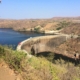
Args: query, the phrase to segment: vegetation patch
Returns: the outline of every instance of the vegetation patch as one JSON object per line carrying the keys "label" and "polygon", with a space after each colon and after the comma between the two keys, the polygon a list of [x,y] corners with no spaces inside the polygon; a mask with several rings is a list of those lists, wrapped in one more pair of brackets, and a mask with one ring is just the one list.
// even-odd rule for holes
{"label": "vegetation patch", "polygon": [[42,57],[38,57],[34,56],[30,58],[25,57],[27,56],[25,53],[16,51],[11,49],[11,48],[0,46],[0,59],[4,59],[6,63],[11,67],[9,68],[15,69],[13,70],[18,71],[18,73],[22,76],[23,80],[79,80],[80,78],[80,69],[79,71],[80,67],[78,66],[74,66],[74,65],[70,63],[68,67],[68,64],[63,64],[66,63],[62,60],[61,59],[61,64],[59,60],[56,60],[55,64],[46,59],[47,58]]}
{"label": "vegetation patch", "polygon": [[21,66],[20,62],[25,58],[26,54],[25,53],[12,50],[12,48],[8,48],[7,46],[2,47],[4,46],[0,46],[0,57],[4,59],[10,66],[12,68],[13,68],[18,71],[21,67]]}
{"label": "vegetation patch", "polygon": [[58,30],[59,30],[68,26],[72,23],[69,22],[64,21],[60,22],[57,26],[59,26],[55,29]]}

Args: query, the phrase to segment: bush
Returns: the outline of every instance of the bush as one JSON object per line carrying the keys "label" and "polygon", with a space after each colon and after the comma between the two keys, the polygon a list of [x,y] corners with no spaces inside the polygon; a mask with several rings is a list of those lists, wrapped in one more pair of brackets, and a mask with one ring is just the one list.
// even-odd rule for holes
{"label": "bush", "polygon": [[35,27],[34,30],[35,32],[39,32],[40,31],[40,27]]}
{"label": "bush", "polygon": [[55,30],[59,30],[63,27],[59,27]]}
{"label": "bush", "polygon": [[63,21],[61,22],[57,25],[57,29],[55,30],[59,30],[68,26],[72,23],[69,22]]}
{"label": "bush", "polygon": [[0,46],[0,57],[4,59],[10,66],[10,67],[15,69],[16,70],[20,69],[21,67],[21,61],[25,58],[26,54],[25,53],[16,51],[8,48],[9,47],[4,47]]}

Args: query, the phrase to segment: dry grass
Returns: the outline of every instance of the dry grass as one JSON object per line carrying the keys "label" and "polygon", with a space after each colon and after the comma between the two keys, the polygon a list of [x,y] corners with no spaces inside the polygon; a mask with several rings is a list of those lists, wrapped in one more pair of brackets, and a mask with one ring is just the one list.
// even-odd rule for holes
{"label": "dry grass", "polygon": [[79,53],[80,55],[80,37],[78,38],[69,40],[62,44],[58,47],[55,49],[60,52],[65,53],[65,50],[68,54],[72,54]]}
{"label": "dry grass", "polygon": [[[44,30],[42,31],[46,30],[50,30],[63,29],[61,32],[63,33],[70,34],[75,34],[80,35],[80,22],[77,22],[77,20],[79,18],[54,18],[52,19],[31,19],[17,20],[0,20],[0,28],[13,28],[15,30],[31,30],[29,29],[34,28],[39,25],[41,26],[41,30]],[[67,23],[71,24],[69,25],[65,23]],[[76,22],[74,22],[75,20]]]}
{"label": "dry grass", "polygon": [[[27,63],[25,66],[23,65],[24,68],[26,72],[25,74],[28,75],[26,76],[27,77],[27,76],[31,76],[30,78],[28,77],[29,78],[29,80],[59,80],[59,76],[57,75],[62,74],[66,72],[65,68],[62,68],[63,67],[57,66],[51,63],[52,63],[45,59],[45,58],[37,58],[37,57],[32,57],[31,59],[28,60],[25,63]],[[30,67],[30,68],[27,68],[27,67]],[[29,70],[30,72],[27,72]],[[34,77],[32,78],[32,77]],[[26,79],[25,80],[26,80]]]}
{"label": "dry grass", "polygon": [[[56,61],[56,64],[54,64],[50,62],[46,59],[42,57],[40,58],[34,57],[27,59],[24,53],[17,52],[12,50],[11,49],[0,46],[0,57],[4,59],[10,67],[11,68],[16,71],[17,70],[20,75],[21,75],[23,79],[21,80],[79,80],[80,78],[80,66],[75,67],[77,66],[75,66],[71,63],[69,63],[69,66],[67,62],[65,65],[63,60],[62,60],[58,61],[60,60]],[[59,62],[61,61],[61,63]]]}
{"label": "dry grass", "polygon": [[63,29],[61,32],[67,34],[73,34],[80,35],[80,23],[72,23],[72,24]]}

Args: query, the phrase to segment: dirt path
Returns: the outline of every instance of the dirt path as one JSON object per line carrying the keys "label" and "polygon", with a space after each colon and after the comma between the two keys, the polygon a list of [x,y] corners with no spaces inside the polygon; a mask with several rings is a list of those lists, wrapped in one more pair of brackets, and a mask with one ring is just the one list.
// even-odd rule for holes
{"label": "dirt path", "polygon": [[10,69],[8,65],[3,61],[1,61],[0,64],[0,80],[21,80],[14,72],[14,70]]}

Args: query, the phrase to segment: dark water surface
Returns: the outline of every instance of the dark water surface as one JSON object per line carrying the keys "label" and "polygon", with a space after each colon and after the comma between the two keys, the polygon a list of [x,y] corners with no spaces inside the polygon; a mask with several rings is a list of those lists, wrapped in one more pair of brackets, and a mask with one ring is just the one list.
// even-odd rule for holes
{"label": "dark water surface", "polygon": [[7,29],[3,28],[5,29],[1,28],[0,29],[0,44],[3,45],[12,45],[17,46],[19,42],[20,42],[31,37],[41,36],[43,34],[31,33],[26,33],[22,32],[24,33],[17,32],[11,29]]}

